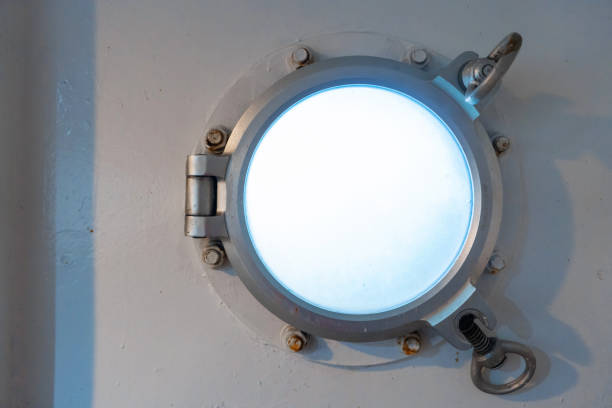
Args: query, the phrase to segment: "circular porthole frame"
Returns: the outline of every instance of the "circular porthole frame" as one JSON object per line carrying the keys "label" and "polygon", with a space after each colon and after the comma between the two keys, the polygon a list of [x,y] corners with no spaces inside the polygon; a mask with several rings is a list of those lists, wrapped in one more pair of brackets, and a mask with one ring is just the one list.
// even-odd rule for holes
{"label": "circular porthole frame", "polygon": [[[443,336],[462,349],[469,346],[455,328],[454,319],[461,310],[475,309],[484,314],[490,321],[494,319],[478,296],[472,284],[482,272],[493,251],[501,219],[502,193],[499,165],[488,135],[476,117],[435,81],[435,77],[408,64],[384,58],[359,56],[331,58],[299,69],[277,82],[251,104],[234,127],[225,153],[230,155],[224,177],[225,197],[225,208],[220,209],[224,216],[227,236],[221,239],[229,261],[244,284],[260,303],[282,320],[311,334],[332,339],[355,342],[377,341],[402,335],[425,325],[445,327]],[[274,120],[296,102],[313,93],[331,87],[351,84],[362,84],[386,87],[407,95],[427,107],[450,129],[463,149],[471,173],[474,196],[472,221],[464,247],[449,271],[434,287],[421,297],[405,305],[390,311],[368,315],[354,315],[331,312],[311,305],[293,295],[272,278],[257,254],[248,234],[244,209],[244,184],[248,165],[258,143]],[[381,177],[401,177],[401,175],[384,175],[383,169],[369,168],[366,156],[363,165],[370,171],[381,172]],[[382,155],[387,147],[381,139],[381,145],[372,151],[372,155]]]}

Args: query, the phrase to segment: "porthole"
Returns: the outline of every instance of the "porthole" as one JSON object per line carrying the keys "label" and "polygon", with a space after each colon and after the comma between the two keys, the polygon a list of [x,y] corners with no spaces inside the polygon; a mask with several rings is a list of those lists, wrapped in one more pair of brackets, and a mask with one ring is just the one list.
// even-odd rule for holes
{"label": "porthole", "polygon": [[[405,336],[425,326],[433,328],[454,346],[464,349],[474,346],[477,365],[474,383],[486,392],[505,393],[524,385],[534,373],[535,359],[527,348],[491,338],[485,347],[473,336],[486,336],[480,327],[493,327],[496,319],[473,285],[492,255],[501,220],[502,188],[495,146],[479,120],[480,110],[519,50],[521,37],[514,33],[505,38],[487,58],[480,58],[474,53],[464,53],[437,71],[422,69],[430,56],[412,52],[408,62],[369,56],[347,56],[316,60],[316,52],[304,47],[292,52],[290,62],[295,69],[255,98],[236,123],[212,129],[206,136],[205,151],[187,158],[186,234],[204,241],[204,261],[211,266],[223,265],[223,258],[261,305],[287,324],[292,349],[301,349],[311,336],[350,342],[369,342]],[[524,353],[527,369],[519,381],[494,390],[479,373],[504,354],[503,344],[509,353]]]}

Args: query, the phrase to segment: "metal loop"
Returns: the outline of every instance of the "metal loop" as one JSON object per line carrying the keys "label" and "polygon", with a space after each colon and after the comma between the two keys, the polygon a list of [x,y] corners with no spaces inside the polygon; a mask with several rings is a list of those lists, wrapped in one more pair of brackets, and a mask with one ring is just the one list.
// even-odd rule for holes
{"label": "metal loop", "polygon": [[499,348],[503,356],[510,354],[515,354],[521,356],[525,362],[525,369],[518,377],[508,383],[500,384],[493,384],[487,381],[483,376],[483,372],[485,368],[493,369],[496,367],[489,367],[488,363],[488,358],[479,358],[475,355],[472,360],[471,371],[472,380],[475,386],[484,392],[492,394],[505,394],[513,392],[525,386],[531,379],[535,373],[536,365],[536,358],[532,351],[526,346],[516,342],[501,340],[497,339],[495,348]]}
{"label": "metal loop", "polygon": [[[464,83],[466,87],[465,100],[472,105],[479,103],[486,95],[494,89],[496,85],[506,72],[515,59],[522,44],[522,38],[520,34],[514,32],[506,36],[489,54],[486,58],[482,58],[469,62],[464,68],[463,73]],[[469,81],[467,79],[471,77]]]}

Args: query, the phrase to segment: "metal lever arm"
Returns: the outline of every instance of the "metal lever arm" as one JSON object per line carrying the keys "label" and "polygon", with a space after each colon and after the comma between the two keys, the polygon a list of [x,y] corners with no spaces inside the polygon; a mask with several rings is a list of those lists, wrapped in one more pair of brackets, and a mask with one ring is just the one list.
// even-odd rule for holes
{"label": "metal lever arm", "polygon": [[465,100],[470,104],[475,105],[481,101],[485,96],[491,92],[512,64],[518,53],[522,44],[522,38],[520,34],[513,32],[506,36],[490,53],[486,58],[481,58],[475,59],[467,63],[463,68],[461,74],[462,82],[466,89],[465,94]]}

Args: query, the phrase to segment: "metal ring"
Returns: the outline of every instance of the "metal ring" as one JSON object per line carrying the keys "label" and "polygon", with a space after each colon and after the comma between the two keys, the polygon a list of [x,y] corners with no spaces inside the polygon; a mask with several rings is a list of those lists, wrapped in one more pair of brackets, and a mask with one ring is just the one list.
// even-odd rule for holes
{"label": "metal ring", "polygon": [[487,381],[483,376],[484,369],[487,368],[486,363],[487,360],[472,358],[471,375],[474,385],[482,391],[491,394],[505,394],[513,392],[525,386],[531,379],[535,373],[536,365],[536,358],[532,351],[526,346],[516,342],[501,340],[497,340],[496,346],[500,348],[504,356],[507,354],[515,354],[521,356],[525,362],[525,369],[518,377],[508,383],[500,384],[493,384]]}

